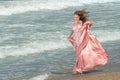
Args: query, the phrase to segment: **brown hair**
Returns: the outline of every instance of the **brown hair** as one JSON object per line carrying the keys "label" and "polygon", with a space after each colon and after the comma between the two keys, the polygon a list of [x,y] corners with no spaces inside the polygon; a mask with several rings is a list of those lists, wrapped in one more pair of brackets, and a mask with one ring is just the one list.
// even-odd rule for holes
{"label": "brown hair", "polygon": [[80,20],[84,22],[83,23],[87,21],[88,20],[87,17],[88,11],[87,13],[85,9],[81,10],[78,10],[74,12],[74,15],[76,15],[80,16]]}

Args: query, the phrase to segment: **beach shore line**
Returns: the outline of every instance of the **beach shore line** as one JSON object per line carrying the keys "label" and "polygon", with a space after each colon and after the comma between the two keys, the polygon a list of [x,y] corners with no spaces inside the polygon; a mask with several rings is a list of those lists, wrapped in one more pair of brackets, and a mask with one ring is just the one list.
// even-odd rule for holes
{"label": "beach shore line", "polygon": [[120,80],[120,72],[116,72],[118,73],[111,73],[101,74],[97,75],[99,74],[95,75],[88,75],[84,74],[72,75],[52,75],[50,76],[46,79],[44,80]]}

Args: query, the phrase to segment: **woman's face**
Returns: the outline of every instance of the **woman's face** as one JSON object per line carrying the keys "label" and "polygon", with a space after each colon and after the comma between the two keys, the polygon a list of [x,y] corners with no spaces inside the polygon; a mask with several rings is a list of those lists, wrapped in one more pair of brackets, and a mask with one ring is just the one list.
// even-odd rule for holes
{"label": "woman's face", "polygon": [[79,16],[75,14],[74,16],[74,20],[78,22],[80,21],[80,16]]}

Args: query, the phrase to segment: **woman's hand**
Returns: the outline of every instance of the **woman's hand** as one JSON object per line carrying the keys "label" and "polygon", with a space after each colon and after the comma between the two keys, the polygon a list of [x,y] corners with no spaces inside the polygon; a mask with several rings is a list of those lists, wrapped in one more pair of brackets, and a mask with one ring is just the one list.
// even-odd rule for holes
{"label": "woman's hand", "polygon": [[67,39],[70,39],[71,37],[72,36],[68,36]]}
{"label": "woman's hand", "polygon": [[68,39],[70,39],[73,33],[73,29],[70,34],[67,38]]}

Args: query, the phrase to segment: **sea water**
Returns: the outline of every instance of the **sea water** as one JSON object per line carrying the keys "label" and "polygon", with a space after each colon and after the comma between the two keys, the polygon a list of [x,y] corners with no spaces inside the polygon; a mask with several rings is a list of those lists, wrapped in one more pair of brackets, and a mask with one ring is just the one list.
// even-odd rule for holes
{"label": "sea water", "polygon": [[[73,20],[74,15],[74,11],[78,10],[85,9],[90,12],[88,15],[89,16],[89,20],[93,21],[94,25],[91,28],[91,34],[95,35],[98,40],[103,44],[105,49],[108,49],[113,52],[107,54],[112,55],[111,62],[109,63],[120,63],[119,58],[119,51],[117,51],[115,55],[111,54],[116,52],[112,51],[113,48],[117,50],[119,50],[120,46],[119,48],[119,43],[115,42],[120,40],[119,33],[120,35],[120,13],[119,15],[120,9],[120,0],[66,0],[59,0],[61,1],[53,0],[0,0],[0,80],[43,80],[52,74],[50,73],[56,71],[61,71],[65,69],[71,69],[74,65],[75,58],[73,49],[71,45],[68,41],[67,38],[72,28],[71,24]],[[108,45],[110,46],[104,45],[113,40],[114,44],[112,45]],[[114,47],[109,47],[112,46]]]}

